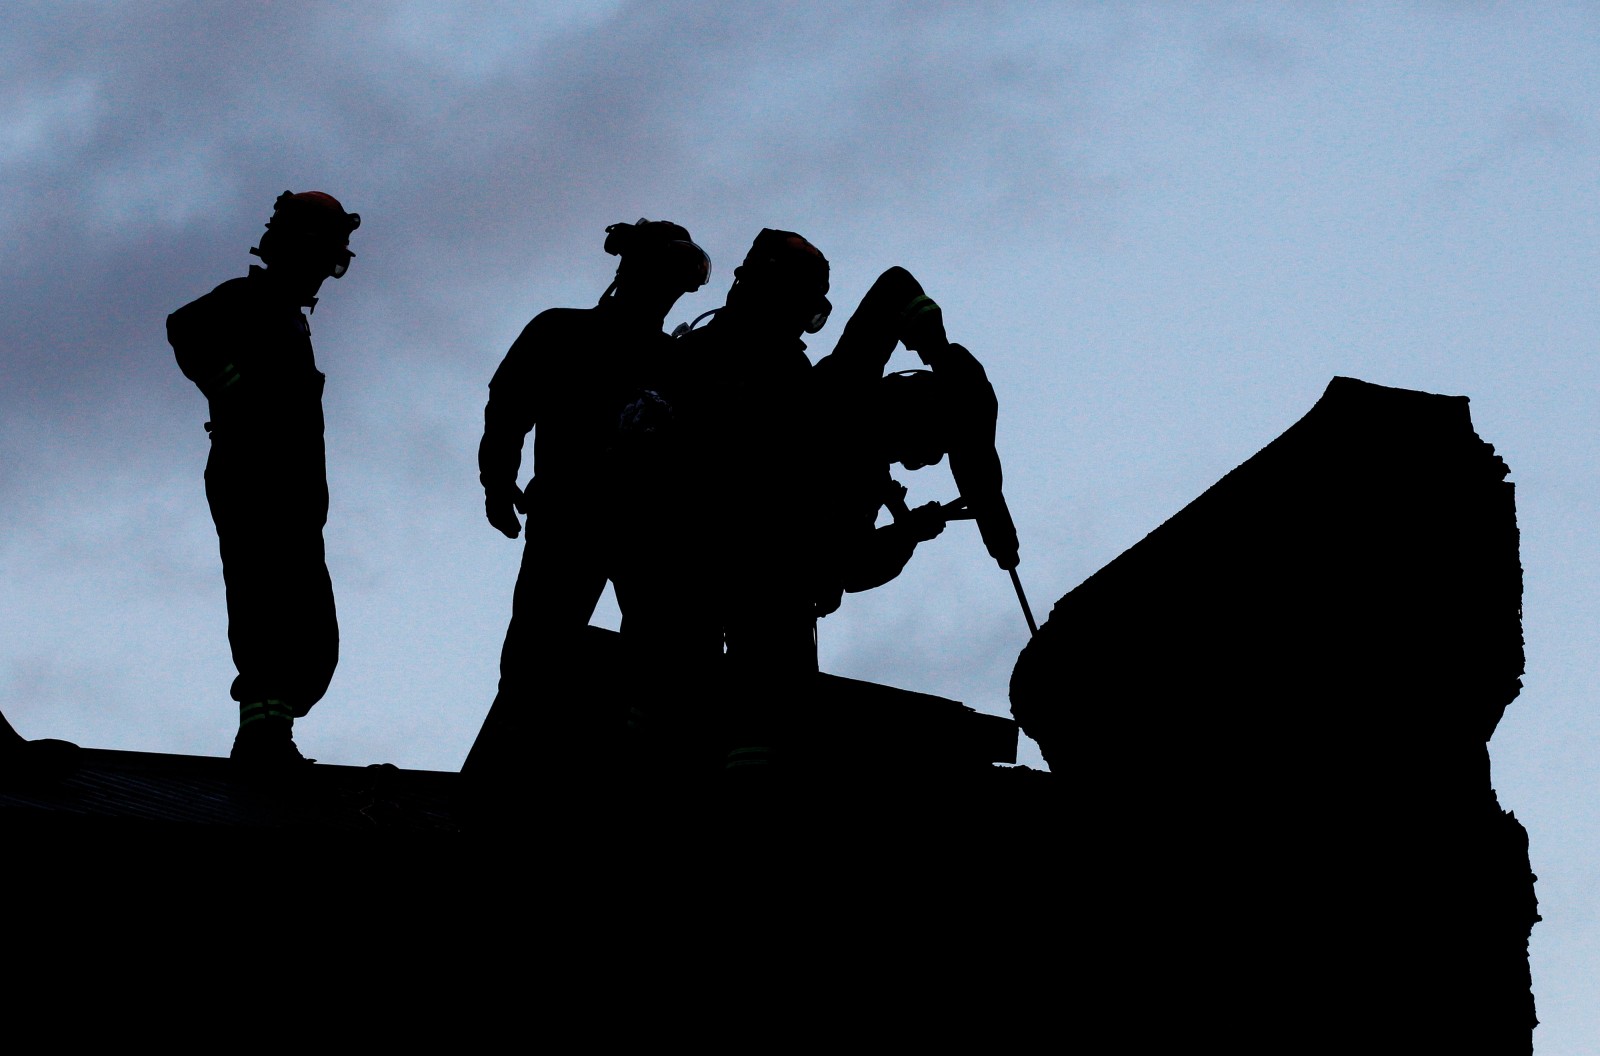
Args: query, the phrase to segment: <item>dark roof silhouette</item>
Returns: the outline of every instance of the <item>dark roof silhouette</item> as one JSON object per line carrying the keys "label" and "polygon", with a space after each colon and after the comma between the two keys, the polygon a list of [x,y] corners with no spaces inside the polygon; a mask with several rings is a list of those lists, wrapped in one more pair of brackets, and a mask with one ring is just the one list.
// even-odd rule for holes
{"label": "dark roof silhouette", "polygon": [[[314,843],[334,838],[358,843],[366,838],[440,846],[464,833],[489,838],[519,838],[521,823],[539,814],[535,803],[496,813],[492,829],[463,817],[462,774],[450,772],[407,770],[385,763],[357,767],[318,763],[286,777],[250,779],[227,759],[100,749],[84,746],[58,772],[30,773],[19,768],[0,778],[0,823],[16,831],[205,839],[270,830],[285,839]],[[886,786],[969,786],[1016,759],[1017,729],[1011,718],[984,714],[946,698],[825,674],[820,678],[820,698],[796,734],[793,755],[801,760],[811,796],[867,795]],[[616,632],[590,627],[595,672],[612,670],[619,647]],[[528,795],[542,788],[529,762]],[[625,787],[627,774],[604,775],[599,778]],[[606,686],[597,683],[592,694],[603,695]]]}
{"label": "dark roof silhouette", "polygon": [[[1337,379],[1301,422],[1057,603],[1019,658],[1010,684],[1013,710],[1057,772],[1012,767],[1018,727],[941,698],[829,676],[803,741],[807,762],[789,788],[744,784],[709,796],[630,783],[598,761],[577,792],[530,777],[503,785],[492,813],[460,814],[459,775],[321,764],[276,789],[239,781],[223,760],[89,750],[60,774],[0,774],[0,824],[10,837],[16,903],[109,926],[149,918],[147,943],[246,937],[251,949],[313,936],[320,949],[354,948],[395,958],[419,948],[467,998],[506,990],[497,958],[527,953],[543,964],[580,965],[631,1013],[637,1000],[669,994],[684,1008],[823,966],[827,1001],[790,993],[788,1016],[852,992],[952,996],[955,982],[987,986],[949,1007],[996,1009],[1038,1034],[1087,1009],[1093,1030],[1135,1031],[1142,1048],[1173,1052],[1214,1036],[1231,1052],[1529,1052],[1535,1021],[1526,943],[1538,915],[1526,833],[1491,787],[1486,745],[1522,674],[1521,575],[1514,498],[1506,466],[1473,431],[1466,400]],[[664,956],[641,983],[636,965],[653,950]],[[616,639],[597,629],[590,645],[604,653]]]}
{"label": "dark roof silhouette", "polygon": [[[1535,1019],[1526,946],[1537,913],[1526,833],[1492,789],[1487,744],[1523,673],[1522,584],[1514,494],[1507,466],[1472,428],[1468,400],[1335,378],[1316,405],[1282,435],[1061,599],[1019,657],[1011,679],[1012,710],[1054,768],[1097,795],[1072,832],[1073,847],[1114,870],[1091,878],[1085,896],[1131,907],[1110,926],[1082,928],[1075,949],[1101,969],[1090,998],[1117,1014],[1131,989],[1138,1009],[1159,1005],[1171,1030],[1144,1035],[1153,1050],[1177,1049],[1194,1036],[1229,1036],[1229,1051],[1275,1052],[1302,1047],[1282,1032],[1313,1031],[1312,1051],[1528,1053]],[[1236,1036],[1247,1020],[1256,1042]]]}
{"label": "dark roof silhouette", "polygon": [[[0,768],[0,833],[5,838],[12,903],[50,926],[17,937],[12,955],[30,964],[74,962],[89,952],[141,951],[151,970],[192,974],[185,951],[203,951],[247,974],[258,966],[253,950],[349,962],[352,992],[389,1002],[380,980],[426,978],[426,1008],[473,1008],[510,985],[500,968],[507,953],[533,949],[566,965],[586,963],[616,946],[636,965],[644,950],[758,943],[712,971],[725,972],[771,958],[799,943],[895,943],[872,963],[956,979],[953,947],[930,952],[925,905],[946,922],[988,926],[1049,875],[1017,849],[1051,804],[1052,774],[1012,765],[1018,734],[1010,718],[980,714],[952,700],[826,675],[807,744],[812,760],[781,792],[759,787],[658,788],[606,769],[603,757],[582,781],[515,781],[498,789],[492,811],[465,794],[461,773],[315,764],[284,779],[248,779],[227,759],[82,748],[58,771]],[[998,880],[1007,894],[1005,907],[975,894]],[[681,981],[670,978],[629,1002],[658,998]],[[474,1011],[475,1022],[511,1014],[522,998],[496,1011]],[[615,647],[614,633],[593,628],[596,648]],[[128,994],[162,981],[140,978],[123,985]],[[988,945],[1024,939],[1009,926]]]}

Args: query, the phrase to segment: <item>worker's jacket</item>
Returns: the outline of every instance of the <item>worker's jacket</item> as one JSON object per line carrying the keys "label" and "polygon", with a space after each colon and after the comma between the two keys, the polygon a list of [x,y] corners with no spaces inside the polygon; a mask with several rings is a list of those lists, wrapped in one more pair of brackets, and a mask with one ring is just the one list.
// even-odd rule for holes
{"label": "worker's jacket", "polygon": [[525,437],[533,430],[534,489],[524,508],[531,516],[558,508],[565,517],[590,508],[596,517],[604,517],[616,490],[614,455],[622,412],[638,392],[642,365],[661,355],[672,340],[655,325],[631,320],[606,302],[593,309],[555,308],[544,311],[530,321],[512,345],[490,381],[479,453],[480,481],[488,494],[509,493],[517,486]]}
{"label": "worker's jacket", "polygon": [[247,507],[263,520],[290,518],[298,525],[324,525],[328,511],[322,398],[325,376],[317,369],[307,320],[298,303],[269,278],[266,269],[253,265],[246,276],[230,280],[168,316],[166,332],[180,368],[208,399],[212,448],[206,480],[215,511],[219,504],[231,509]]}

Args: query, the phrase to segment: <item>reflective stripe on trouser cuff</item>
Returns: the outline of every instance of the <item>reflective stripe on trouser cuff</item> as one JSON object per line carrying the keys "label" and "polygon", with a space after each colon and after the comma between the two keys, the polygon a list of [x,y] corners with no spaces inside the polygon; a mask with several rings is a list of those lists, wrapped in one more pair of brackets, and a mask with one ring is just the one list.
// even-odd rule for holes
{"label": "reflective stripe on trouser cuff", "polygon": [[726,768],[769,765],[771,761],[772,751],[769,747],[756,746],[739,748],[729,751],[726,760]]}
{"label": "reflective stripe on trouser cuff", "polygon": [[261,701],[255,701],[240,704],[240,723],[241,727],[256,721],[271,718],[280,719],[292,723],[294,716],[287,702],[277,699],[269,699]]}

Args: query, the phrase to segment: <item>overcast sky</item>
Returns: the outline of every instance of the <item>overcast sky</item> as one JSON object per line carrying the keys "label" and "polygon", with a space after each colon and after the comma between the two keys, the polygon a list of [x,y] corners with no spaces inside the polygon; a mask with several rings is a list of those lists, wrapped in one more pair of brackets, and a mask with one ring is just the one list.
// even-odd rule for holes
{"label": "overcast sky", "polygon": [[[1593,787],[1600,727],[1596,350],[1600,326],[1600,16],[1590,4],[674,3],[488,4],[11,3],[0,43],[0,225],[5,235],[0,489],[4,500],[0,709],[26,737],[62,737],[90,747],[222,756],[236,727],[219,562],[203,489],[205,401],[176,368],[163,331],[167,313],[245,269],[274,197],[285,189],[329,191],[364,217],[350,274],[327,284],[312,323],[325,391],[332,510],[326,535],[344,651],[330,694],[296,730],[304,751],[326,763],[458,770],[490,704],[520,549],[484,522],[474,460],[487,381],[521,326],[544,307],[592,305],[617,263],[600,249],[606,224],[645,217],[682,222],[714,258],[713,282],[677,304],[668,326],[720,304],[737,261],[762,226],[799,230],[831,259],[836,319],[810,345],[819,357],[878,272],[905,265],[944,306],[949,330],[985,363],[1001,402],[999,442],[1023,552],[1019,573],[1036,616],[1302,417],[1335,375],[1470,398],[1474,426],[1511,467],[1522,535],[1528,675],[1490,745],[1499,800],[1528,827],[1542,920],[1531,937],[1540,1056],[1595,1051],[1600,827]],[[1008,677],[1028,632],[1007,576],[990,561],[969,521],[922,547],[904,576],[821,621],[823,669],[1008,712]],[[914,503],[955,497],[947,470],[902,474]],[[609,597],[596,621],[617,626]]]}

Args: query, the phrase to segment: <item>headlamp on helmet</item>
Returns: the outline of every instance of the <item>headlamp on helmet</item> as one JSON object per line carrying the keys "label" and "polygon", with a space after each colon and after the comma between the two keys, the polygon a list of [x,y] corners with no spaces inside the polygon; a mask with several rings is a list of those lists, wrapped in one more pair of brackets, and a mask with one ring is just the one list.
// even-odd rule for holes
{"label": "headlamp on helmet", "polygon": [[711,261],[709,255],[691,239],[686,229],[669,221],[654,221],[641,218],[635,223],[618,223],[607,226],[604,248],[608,254],[622,256],[624,266],[637,263],[677,280],[675,284],[685,292],[694,292],[710,281]]}

